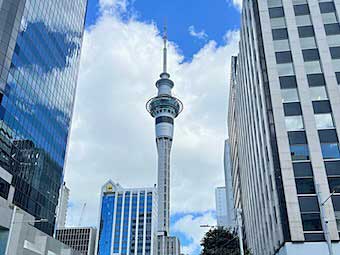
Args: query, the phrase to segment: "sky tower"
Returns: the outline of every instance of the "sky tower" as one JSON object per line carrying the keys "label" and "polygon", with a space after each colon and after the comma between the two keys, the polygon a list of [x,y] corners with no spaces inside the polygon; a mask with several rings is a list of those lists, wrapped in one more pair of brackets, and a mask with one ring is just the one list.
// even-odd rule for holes
{"label": "sky tower", "polygon": [[170,76],[167,71],[167,33],[165,27],[163,38],[164,43],[163,56],[163,71],[160,75],[160,79],[156,82],[156,86],[158,89],[158,95],[148,101],[146,107],[148,111],[155,120],[156,141],[158,153],[158,195],[159,199],[158,204],[158,232],[164,232],[167,236],[169,233],[170,203],[170,153],[173,139],[174,127],[174,120],[181,112],[183,108],[182,102],[176,98],[172,96],[171,90],[174,86],[174,82],[170,80]]}

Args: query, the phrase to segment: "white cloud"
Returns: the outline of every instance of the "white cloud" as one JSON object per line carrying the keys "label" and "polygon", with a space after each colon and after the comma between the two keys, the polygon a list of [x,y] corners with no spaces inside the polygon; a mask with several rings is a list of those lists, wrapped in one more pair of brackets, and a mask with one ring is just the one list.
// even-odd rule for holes
{"label": "white cloud", "polygon": [[[83,202],[87,203],[83,221],[83,225],[97,225],[98,219],[100,187],[109,178],[125,187],[133,187],[152,186],[157,180],[157,154],[154,133],[154,121],[144,108],[148,99],[156,95],[155,83],[161,72],[162,56],[162,40],[156,27],[151,24],[147,24],[131,19],[127,22],[122,22],[118,16],[105,15],[85,33],[76,102],[68,156],[65,173],[65,179],[71,190],[71,206],[68,213],[68,224],[77,226]],[[171,187],[171,212],[204,212],[214,208],[214,188],[224,184],[223,169],[223,152],[226,123],[226,111],[228,95],[228,85],[231,56],[235,54],[238,46],[237,41],[231,37],[225,46],[218,47],[214,41],[209,42],[195,55],[190,63],[182,63],[184,57],[176,50],[177,46],[171,42],[169,48],[169,71],[175,83],[174,94],[184,102],[184,111],[175,122],[175,134],[172,152]]]}
{"label": "white cloud", "polygon": [[99,4],[101,11],[106,12],[118,12],[123,13],[127,12],[127,8],[129,4],[129,1],[127,0],[99,0]]}
{"label": "white cloud", "polygon": [[228,3],[230,3],[236,8],[237,8],[240,12],[242,9],[243,0],[227,0]]}
{"label": "white cloud", "polygon": [[183,217],[174,224],[173,229],[174,231],[183,233],[186,237],[188,239],[192,241],[189,245],[183,247],[183,254],[192,254],[200,249],[200,243],[204,235],[210,228],[202,228],[201,225],[207,225],[212,226],[216,225],[216,220],[210,211],[201,216],[195,217],[192,215],[187,215]]}
{"label": "white cloud", "polygon": [[197,38],[202,40],[206,40],[208,37],[208,36],[204,30],[202,30],[198,32],[196,30],[194,26],[192,24],[188,29],[190,35]]}

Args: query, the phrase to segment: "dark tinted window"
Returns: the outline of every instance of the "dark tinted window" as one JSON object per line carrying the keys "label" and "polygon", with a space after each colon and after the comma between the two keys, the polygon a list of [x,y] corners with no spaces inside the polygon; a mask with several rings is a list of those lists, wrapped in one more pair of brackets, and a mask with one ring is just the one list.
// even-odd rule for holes
{"label": "dark tinted window", "polygon": [[340,58],[340,47],[330,47],[330,50],[331,56],[333,59],[337,59]]}
{"label": "dark tinted window", "polygon": [[296,183],[297,191],[298,194],[315,194],[315,189],[314,182],[312,178],[302,178],[300,179],[296,179]]}
{"label": "dark tinted window", "polygon": [[166,123],[173,124],[174,122],[173,118],[166,116],[160,116],[162,117],[157,117],[156,120],[156,124],[162,123]]}
{"label": "dark tinted window", "polygon": [[340,196],[336,195],[338,196],[333,196],[332,198],[334,210],[336,211],[340,211]]}
{"label": "dark tinted window", "polygon": [[336,72],[335,75],[336,75],[337,83],[340,84],[340,72]]}
{"label": "dark tinted window", "polygon": [[315,61],[320,59],[320,58],[319,54],[318,49],[308,49],[306,50],[302,50],[302,54],[303,54],[304,61]]}
{"label": "dark tinted window", "polygon": [[296,88],[297,86],[296,78],[294,74],[293,76],[283,76],[279,77],[280,82],[280,86],[282,89],[291,88]]}
{"label": "dark tinted window", "polygon": [[335,12],[335,7],[334,2],[321,2],[323,3],[319,3],[321,13],[324,13]]}
{"label": "dark tinted window", "polygon": [[322,233],[306,233],[304,234],[305,240],[306,241],[311,241],[309,242],[318,241],[324,241],[325,239],[324,234]]}
{"label": "dark tinted window", "polygon": [[301,215],[303,226],[303,230],[306,231],[321,231],[322,229],[321,221],[319,213],[315,213],[311,214],[303,214]]}
{"label": "dark tinted window", "polygon": [[284,52],[277,52],[275,53],[276,57],[276,60],[278,64],[283,63],[288,63],[292,62],[292,56],[290,51],[286,51]]}
{"label": "dark tinted window", "polygon": [[5,179],[0,178],[0,196],[7,200],[8,198],[10,186],[10,184],[4,180]]}
{"label": "dark tinted window", "polygon": [[292,132],[288,132],[289,143],[292,145],[295,144],[307,144],[307,140],[305,131],[290,131]]}
{"label": "dark tinted window", "polygon": [[318,114],[319,113],[328,113],[332,112],[331,107],[331,106],[328,100],[324,100],[326,101],[313,101],[313,105],[314,113]]}
{"label": "dark tinted window", "polygon": [[333,130],[320,130],[318,131],[321,144],[322,143],[338,143],[338,139],[337,134],[335,129],[331,129]]}
{"label": "dark tinted window", "polygon": [[[311,177],[313,176],[311,163],[309,162],[303,162],[299,163],[293,163],[293,168],[295,177]],[[340,168],[339,171],[340,173]]]}
{"label": "dark tinted window", "polygon": [[291,116],[302,115],[302,113],[301,106],[299,102],[294,102],[296,103],[287,103],[283,104],[285,116]]}
{"label": "dark tinted window", "polygon": [[316,196],[303,196],[305,197],[300,197],[298,198],[300,207],[301,213],[315,212],[319,212],[319,207],[318,200]]}
{"label": "dark tinted window", "polygon": [[303,27],[298,27],[298,31],[299,35],[300,38],[309,37],[313,37],[314,35],[314,31],[313,26],[301,26]]}
{"label": "dark tinted window", "polygon": [[307,75],[308,83],[310,87],[317,86],[324,86],[326,84],[325,81],[323,73],[318,73],[320,74],[309,74]]}
{"label": "dark tinted window", "polygon": [[325,29],[326,35],[331,35],[340,34],[340,27],[339,23],[334,23],[332,24],[326,24],[324,25]]}
{"label": "dark tinted window", "polygon": [[339,175],[340,177],[340,161],[326,161],[325,164],[326,171],[328,176],[337,175]]}
{"label": "dark tinted window", "polygon": [[340,178],[338,177],[334,177],[332,178],[328,178],[328,181],[331,194],[334,190],[336,193],[340,193]]}
{"label": "dark tinted window", "polygon": [[269,14],[270,18],[284,17],[282,16],[284,16],[284,12],[283,7],[275,7],[273,8],[269,8]]}
{"label": "dark tinted window", "polygon": [[306,160],[310,160],[309,153],[308,145],[306,144],[300,144],[296,145],[292,145],[290,146],[291,156],[292,161]]}
{"label": "dark tinted window", "polygon": [[321,143],[321,147],[322,153],[324,159],[339,159],[340,157],[340,152],[338,143]]}
{"label": "dark tinted window", "polygon": [[296,16],[303,15],[308,15],[309,13],[309,9],[308,4],[302,4],[300,5],[294,5],[294,11]]}
{"label": "dark tinted window", "polygon": [[272,32],[273,40],[281,40],[288,39],[288,32],[286,28],[283,28],[279,29],[273,29]]}

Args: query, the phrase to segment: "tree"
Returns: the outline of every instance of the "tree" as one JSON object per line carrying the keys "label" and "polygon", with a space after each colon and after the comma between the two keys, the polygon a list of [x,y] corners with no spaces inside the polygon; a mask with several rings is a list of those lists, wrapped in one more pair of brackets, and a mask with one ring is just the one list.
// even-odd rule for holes
{"label": "tree", "polygon": [[[236,232],[232,230],[219,227],[217,228],[213,228],[208,231],[203,238],[201,242],[201,245],[203,248],[201,255],[240,255],[239,240],[238,236]],[[251,255],[250,251],[244,246],[245,255]]]}

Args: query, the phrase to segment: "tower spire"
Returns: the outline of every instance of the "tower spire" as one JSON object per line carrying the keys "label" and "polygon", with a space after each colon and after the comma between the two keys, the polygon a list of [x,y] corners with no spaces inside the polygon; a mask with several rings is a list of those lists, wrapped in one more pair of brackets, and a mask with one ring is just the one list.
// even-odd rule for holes
{"label": "tower spire", "polygon": [[163,50],[163,73],[167,73],[167,39],[168,41],[167,32],[167,28],[166,21],[164,25],[163,36],[164,47]]}

